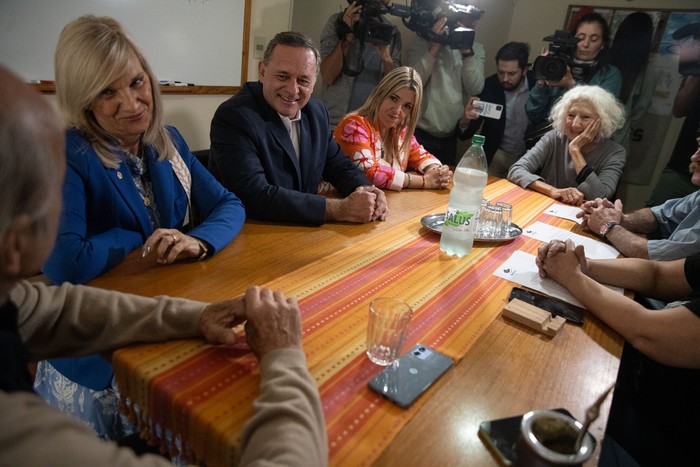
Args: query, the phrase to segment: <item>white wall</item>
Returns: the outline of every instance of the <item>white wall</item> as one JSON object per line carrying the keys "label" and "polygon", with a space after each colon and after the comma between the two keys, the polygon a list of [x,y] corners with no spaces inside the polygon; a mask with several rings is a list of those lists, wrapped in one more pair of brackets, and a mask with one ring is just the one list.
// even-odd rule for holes
{"label": "white wall", "polygon": [[[511,40],[528,42],[532,48],[531,61],[544,43],[541,38],[562,27],[569,4],[584,4],[594,6],[606,6],[622,8],[696,9],[700,8],[699,0],[584,0],[580,1],[546,0],[480,0],[480,6],[486,13],[476,27],[477,39],[485,45],[487,55],[486,70],[487,75],[495,72],[494,55],[500,46]],[[257,80],[257,59],[253,58],[255,36],[263,36],[266,43],[276,32],[292,29],[306,33],[318,42],[322,28],[330,15],[347,6],[347,0],[253,0],[252,5],[251,32],[248,71],[248,80]],[[218,95],[211,96],[203,95],[165,95],[166,121],[177,126],[183,134],[192,149],[209,148],[209,129],[210,121],[217,106],[230,96]],[[675,119],[672,123],[662,149],[656,174],[649,186],[653,186],[671,151],[681,124],[682,119]],[[399,18],[390,18],[401,30],[405,52],[415,35],[401,24]],[[647,187],[636,193],[639,199],[646,199]],[[397,0],[401,3],[410,3],[410,0]]]}
{"label": "white wall", "polygon": [[[176,126],[183,135],[191,150],[208,149],[210,145],[209,134],[211,120],[218,106],[231,96],[227,95],[192,95],[164,94],[164,110],[166,123]],[[258,59],[254,58],[254,38],[263,36],[266,44],[277,32],[291,29],[291,14],[294,0],[253,0],[251,14],[248,69],[248,81],[258,80]]]}

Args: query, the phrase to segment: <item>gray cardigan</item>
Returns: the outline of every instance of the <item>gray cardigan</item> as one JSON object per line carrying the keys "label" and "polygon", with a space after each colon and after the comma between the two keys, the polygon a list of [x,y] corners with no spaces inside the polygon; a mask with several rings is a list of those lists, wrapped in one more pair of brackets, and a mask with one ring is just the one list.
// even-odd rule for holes
{"label": "gray cardigan", "polygon": [[575,187],[582,192],[587,200],[598,198],[613,198],[625,164],[626,156],[626,151],[621,145],[609,139],[602,140],[593,149],[584,155],[587,165],[594,171],[579,184],[576,180],[577,175],[568,149],[569,139],[565,136],[560,136],[553,130],[544,135],[536,145],[511,166],[507,176],[508,180],[524,188],[528,187],[533,181],[540,180],[557,188]]}

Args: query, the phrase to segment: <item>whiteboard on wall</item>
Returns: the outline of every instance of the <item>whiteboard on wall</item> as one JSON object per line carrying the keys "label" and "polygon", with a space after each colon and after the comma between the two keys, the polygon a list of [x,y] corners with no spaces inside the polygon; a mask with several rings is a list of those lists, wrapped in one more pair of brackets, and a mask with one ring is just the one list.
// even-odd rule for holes
{"label": "whiteboard on wall", "polygon": [[54,80],[54,52],[60,32],[67,23],[82,15],[111,16],[121,23],[144,54],[159,80],[169,80],[208,86],[240,86],[243,54],[243,41],[245,0],[0,0],[0,62],[27,80]]}

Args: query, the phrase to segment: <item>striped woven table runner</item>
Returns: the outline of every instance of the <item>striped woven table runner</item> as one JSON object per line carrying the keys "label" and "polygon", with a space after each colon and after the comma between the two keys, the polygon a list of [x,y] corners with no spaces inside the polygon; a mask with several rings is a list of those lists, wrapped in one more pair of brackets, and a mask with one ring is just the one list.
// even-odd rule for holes
{"label": "striped woven table runner", "polygon": [[[367,388],[367,382],[382,369],[369,361],[364,352],[369,301],[378,296],[397,297],[407,302],[414,310],[404,349],[421,342],[459,360],[500,313],[512,284],[492,275],[493,271],[517,249],[533,253],[540,242],[521,236],[509,243],[476,243],[468,257],[458,259],[439,254],[439,237],[420,227],[421,213],[414,221],[404,223],[266,284],[298,299],[303,318],[304,346],[310,370],[319,387],[329,434],[330,461],[332,465],[367,465],[373,462],[410,418],[430,396],[431,390],[408,409],[400,409]],[[167,429],[181,437],[184,454],[210,465],[229,465],[235,461],[242,426],[251,413],[252,400],[258,395],[258,363],[250,352],[224,347],[214,347],[195,340],[182,340],[162,344],[138,346],[114,352],[113,363],[121,393],[139,408],[141,424]],[[487,186],[485,194],[491,201],[506,201],[514,206],[514,221],[522,227],[538,220],[554,225],[568,225],[568,221],[541,214],[552,200],[521,189],[504,181]]]}

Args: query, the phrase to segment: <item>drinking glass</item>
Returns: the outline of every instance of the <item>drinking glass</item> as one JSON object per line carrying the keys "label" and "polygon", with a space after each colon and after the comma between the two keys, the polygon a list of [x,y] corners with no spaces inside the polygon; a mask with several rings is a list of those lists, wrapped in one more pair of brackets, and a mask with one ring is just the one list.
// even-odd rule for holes
{"label": "drinking glass", "polygon": [[497,238],[500,236],[501,228],[502,208],[492,204],[486,207],[484,214],[481,219],[483,222],[480,227],[484,239],[485,238]]}
{"label": "drinking glass", "polygon": [[404,342],[407,330],[412,314],[412,308],[403,301],[393,298],[380,297],[371,301],[369,307],[369,317],[367,331],[367,354],[370,360],[379,365],[386,366],[392,364],[400,355]]}
{"label": "drinking glass", "polygon": [[512,221],[512,207],[510,204],[503,202],[497,202],[496,205],[501,207],[502,213],[501,221],[500,226],[500,237],[507,238],[510,236],[510,228]]}

